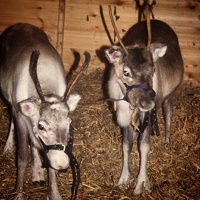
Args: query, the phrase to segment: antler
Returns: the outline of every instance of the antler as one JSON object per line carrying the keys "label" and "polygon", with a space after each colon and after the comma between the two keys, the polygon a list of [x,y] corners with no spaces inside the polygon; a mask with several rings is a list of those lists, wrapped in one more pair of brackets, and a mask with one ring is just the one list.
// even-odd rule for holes
{"label": "antler", "polygon": [[89,53],[90,52],[85,51],[84,54],[85,56],[85,60],[82,66],[80,71],[76,77],[73,81],[68,90],[66,89],[64,96],[64,102],[65,100],[69,95],[75,84],[80,76],[83,72],[84,71],[86,70],[89,64],[91,57]]}
{"label": "antler", "polygon": [[111,22],[115,32],[121,46],[125,52],[126,55],[128,55],[128,52],[123,43],[121,39],[118,31],[115,23],[113,18],[111,6],[109,5],[108,4],[110,18],[111,20]]}
{"label": "antler", "polygon": [[151,39],[151,31],[150,16],[150,7],[149,0],[146,0],[146,13],[147,27],[148,37],[147,50],[150,51]]}
{"label": "antler", "polygon": [[38,94],[42,102],[46,101],[45,100],[40,84],[38,79],[37,72],[37,64],[40,53],[39,50],[35,50],[34,52],[33,50],[30,61],[29,72],[34,84]]}

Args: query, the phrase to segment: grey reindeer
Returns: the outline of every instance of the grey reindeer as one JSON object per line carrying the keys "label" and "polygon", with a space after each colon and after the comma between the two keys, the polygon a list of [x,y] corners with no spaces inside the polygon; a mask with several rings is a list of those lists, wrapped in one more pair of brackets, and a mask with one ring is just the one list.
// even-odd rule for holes
{"label": "grey reindeer", "polygon": [[[172,100],[175,93],[183,78],[184,68],[177,36],[170,26],[163,22],[158,20],[151,20],[147,20],[151,27],[151,43],[148,50],[147,48],[148,38],[147,30],[149,30],[146,21],[139,22],[131,27],[120,41],[123,47],[117,46],[113,46],[105,51],[106,56],[113,65],[108,83],[108,89],[110,100],[114,101],[115,105],[117,121],[122,130],[123,138],[122,146],[123,158],[123,166],[120,177],[118,182],[118,186],[127,185],[131,175],[130,167],[131,159],[130,157],[134,139],[138,139],[138,146],[140,158],[140,163],[139,172],[136,181],[134,192],[136,194],[142,193],[144,184],[146,191],[151,191],[147,170],[147,166],[148,154],[150,150],[150,136],[154,125],[153,121],[156,120],[156,112],[162,105],[165,122],[166,143],[170,143],[170,132],[172,117]],[[111,12],[111,8],[109,6],[111,19],[116,32],[117,32]],[[155,122],[155,127],[158,133],[159,134],[157,125]]]}
{"label": "grey reindeer", "polygon": [[[70,123],[71,125],[70,113],[75,110],[81,97],[77,94],[73,94],[69,95],[66,84],[64,67],[61,58],[56,50],[50,43],[46,34],[39,28],[29,24],[24,23],[20,23],[10,27],[3,32],[0,37],[0,64],[1,92],[11,106],[12,114],[12,118],[9,135],[4,149],[4,153],[11,152],[14,150],[14,130],[16,131],[17,145],[17,178],[15,190],[18,194],[17,198],[21,200],[26,199],[24,192],[24,179],[25,171],[29,158],[29,145],[31,150],[32,160],[31,166],[32,182],[41,183],[45,182],[44,171],[40,157],[40,152],[43,153],[48,161],[48,188],[47,199],[52,200],[58,200],[62,199],[57,185],[55,170],[60,170],[68,168],[70,164],[70,160],[69,155],[65,153],[65,149],[68,148],[68,143],[70,139]],[[87,52],[87,65],[89,56]]]}

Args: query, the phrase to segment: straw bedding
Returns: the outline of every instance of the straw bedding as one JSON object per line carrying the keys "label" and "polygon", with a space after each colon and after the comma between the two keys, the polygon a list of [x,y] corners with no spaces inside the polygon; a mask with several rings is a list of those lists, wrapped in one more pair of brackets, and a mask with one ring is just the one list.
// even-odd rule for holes
{"label": "straw bedding", "polygon": [[[116,186],[120,174],[122,162],[121,143],[121,134],[113,116],[113,108],[105,102],[99,99],[104,98],[105,90],[103,82],[103,70],[97,70],[91,73],[83,75],[72,92],[77,92],[82,95],[82,99],[77,108],[71,116],[73,120],[74,130],[74,152],[80,165],[81,173],[81,183],[79,189],[78,199],[87,200],[93,199],[97,200],[118,199],[116,200],[147,199],[151,200],[156,199],[176,199],[181,200],[190,199],[199,200],[200,198],[200,108],[199,104],[200,100],[200,88],[190,86],[189,83],[184,82],[178,91],[174,103],[174,113],[172,131],[172,139],[170,145],[164,146],[164,134],[163,119],[160,109],[158,115],[161,134],[159,137],[155,136],[151,136],[151,149],[148,161],[148,172],[152,188],[152,193],[144,191],[142,195],[133,195],[134,182],[138,172],[139,162],[139,157],[137,149],[137,142],[134,142],[132,154],[132,177],[128,187],[121,189]],[[8,131],[9,123],[9,117],[6,105],[0,99],[0,176],[1,180],[0,185],[0,199],[15,199],[16,194],[12,192],[15,185],[16,173],[15,155],[2,155],[2,154]],[[30,165],[26,169],[25,184],[25,191],[28,199],[46,199],[47,182],[42,186],[31,183]],[[57,178],[60,191],[62,195],[63,199],[69,199],[70,195],[72,180],[71,168],[67,173],[57,172]]]}

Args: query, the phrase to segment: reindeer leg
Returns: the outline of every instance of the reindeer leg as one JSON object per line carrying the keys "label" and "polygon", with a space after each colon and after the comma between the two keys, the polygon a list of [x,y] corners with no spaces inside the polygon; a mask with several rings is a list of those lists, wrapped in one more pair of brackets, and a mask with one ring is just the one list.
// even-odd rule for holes
{"label": "reindeer leg", "polygon": [[10,126],[9,134],[4,148],[3,153],[4,155],[9,153],[12,154],[15,150],[15,140],[14,127],[13,118],[12,118]]}
{"label": "reindeer leg", "polygon": [[120,186],[125,185],[130,177],[131,174],[130,169],[130,156],[132,149],[133,145],[133,141],[138,135],[137,136],[137,132],[134,131],[132,126],[131,125],[127,126],[129,127],[123,128],[123,141],[122,145],[123,157],[123,166],[119,181],[118,182],[118,186]]}
{"label": "reindeer leg", "polygon": [[26,125],[26,121],[22,115],[20,117],[19,115],[21,114],[18,113],[15,118],[17,134],[17,180],[15,190],[17,192],[19,192],[16,199],[21,200],[25,199],[23,192],[24,184],[24,177],[26,168],[28,161],[29,156],[28,147],[28,130]]}
{"label": "reindeer leg", "polygon": [[36,183],[37,184],[43,185],[45,183],[44,174],[44,169],[42,167],[42,163],[40,157],[39,151],[32,145],[31,145],[32,161],[31,169],[32,171],[32,182]]}
{"label": "reindeer leg", "polygon": [[55,170],[51,168],[48,168],[49,181],[48,188],[47,200],[62,200],[61,196],[59,192],[57,182]]}
{"label": "reindeer leg", "polygon": [[146,128],[143,133],[140,134],[139,143],[140,161],[140,167],[138,176],[136,181],[136,185],[134,191],[135,194],[140,194],[142,193],[143,185],[144,184],[146,190],[151,191],[150,186],[149,177],[148,179],[147,170],[147,161],[150,148],[150,134],[151,128],[150,123]]}
{"label": "reindeer leg", "polygon": [[165,123],[165,143],[168,144],[169,144],[171,135],[171,132],[170,134],[172,120],[173,108],[171,97],[167,99],[163,102],[162,106],[163,112]]}

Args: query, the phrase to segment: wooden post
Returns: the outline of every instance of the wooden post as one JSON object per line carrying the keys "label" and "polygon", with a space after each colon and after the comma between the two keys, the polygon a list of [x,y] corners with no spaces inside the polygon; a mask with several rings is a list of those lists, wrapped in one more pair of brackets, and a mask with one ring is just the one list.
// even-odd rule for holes
{"label": "wooden post", "polygon": [[63,52],[63,48],[64,32],[65,16],[65,10],[66,4],[66,0],[59,0],[58,18],[58,23],[57,38],[57,47],[56,47],[58,52],[62,58]]}

